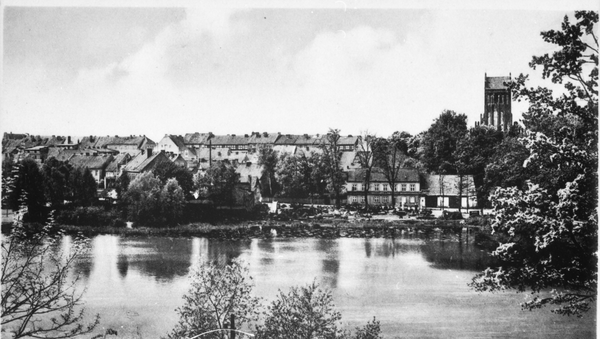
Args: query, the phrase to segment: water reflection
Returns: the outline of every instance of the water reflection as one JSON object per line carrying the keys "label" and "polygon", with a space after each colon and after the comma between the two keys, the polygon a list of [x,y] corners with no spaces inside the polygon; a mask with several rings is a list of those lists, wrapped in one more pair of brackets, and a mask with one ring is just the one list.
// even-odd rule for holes
{"label": "water reflection", "polygon": [[[215,263],[225,265],[238,257],[249,263],[250,273],[256,283],[255,294],[268,300],[274,298],[278,290],[309,283],[315,280],[333,292],[335,302],[348,328],[363,325],[375,315],[381,322],[385,337],[393,338],[401,333],[409,337],[486,337],[486,333],[503,333],[514,328],[521,330],[514,338],[538,329],[541,322],[555,332],[545,332],[538,337],[566,338],[565,331],[581,338],[593,332],[593,317],[582,331],[577,324],[562,318],[541,317],[540,313],[520,312],[519,305],[523,295],[509,294],[476,294],[466,286],[474,274],[487,265],[488,256],[460,234],[430,232],[425,234],[408,233],[394,239],[373,238],[367,239],[259,239],[239,241],[223,241],[201,238],[122,238],[115,236],[97,236],[92,240],[90,254],[76,263],[75,272],[87,278],[82,282],[88,289],[86,296],[90,313],[100,312],[105,327],[121,328],[126,337],[134,337],[139,330],[144,338],[162,337],[177,321],[174,309],[181,305],[181,297],[190,285],[186,275],[191,267],[200,263]],[[62,250],[68,249],[70,239],[65,239]]]}

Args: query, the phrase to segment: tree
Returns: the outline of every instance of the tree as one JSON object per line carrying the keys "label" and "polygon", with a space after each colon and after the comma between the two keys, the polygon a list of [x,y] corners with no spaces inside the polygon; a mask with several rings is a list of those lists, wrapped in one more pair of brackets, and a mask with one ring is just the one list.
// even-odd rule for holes
{"label": "tree", "polygon": [[[211,330],[227,328],[226,324],[231,315],[235,316],[236,327],[239,328],[257,320],[260,313],[260,299],[252,296],[253,283],[252,278],[248,275],[249,269],[243,262],[236,259],[230,264],[222,268],[214,264],[210,264],[196,267],[190,272],[191,287],[183,297],[184,305],[176,310],[179,315],[179,322],[167,337],[172,338],[190,338]],[[211,335],[206,335],[202,338],[223,338],[223,332],[218,332]]]}
{"label": "tree", "polygon": [[257,337],[266,339],[273,338],[293,338],[297,339],[328,338],[336,338],[342,335],[342,331],[338,327],[338,323],[341,319],[341,314],[333,308],[333,298],[330,291],[321,290],[316,282],[314,282],[304,287],[292,287],[287,294],[280,291],[278,296],[268,308],[267,315],[263,326],[257,326]]}
{"label": "tree", "polygon": [[52,158],[47,159],[42,168],[43,176],[44,174],[45,192],[47,199],[54,208],[62,206],[64,204],[64,200],[70,195],[69,177],[72,171],[72,167],[68,163],[56,160],[53,156]]}
{"label": "tree", "polygon": [[134,221],[143,223],[154,224],[160,221],[160,213],[161,209],[160,202],[160,198],[162,187],[160,180],[156,178],[152,172],[143,172],[131,181],[128,190],[124,193],[123,198],[127,206],[129,219]]}
{"label": "tree", "polygon": [[455,167],[459,178],[460,194],[462,195],[462,188],[469,186],[464,184],[464,175],[473,175],[474,183],[477,191],[477,200],[482,206],[487,204],[487,198],[490,192],[484,189],[488,187],[484,185],[485,171],[486,167],[494,156],[496,151],[496,147],[503,141],[503,133],[492,127],[482,126],[475,126],[468,131],[464,138],[460,139],[454,152],[454,156],[456,160]]}
{"label": "tree", "polygon": [[272,197],[274,195],[273,184],[275,180],[275,176],[276,170],[278,166],[278,158],[277,153],[272,148],[263,146],[259,148],[258,157],[258,165],[262,167],[262,175],[266,177],[267,179],[269,191],[268,190],[268,195]]}
{"label": "tree", "polygon": [[117,179],[115,183],[115,189],[117,193],[118,198],[121,199],[123,195],[128,189],[130,183],[130,179],[128,173],[126,172],[122,172],[122,173]]}
{"label": "tree", "polygon": [[276,169],[276,176],[277,180],[280,184],[281,188],[280,194],[283,196],[293,198],[302,198],[308,196],[308,184],[306,180],[307,168],[306,158],[304,157],[287,154],[282,154],[278,161],[278,165]]}
{"label": "tree", "polygon": [[421,160],[428,171],[441,174],[457,174],[455,166],[456,160],[454,155],[458,142],[463,138],[467,131],[467,117],[463,114],[458,114],[453,111],[448,110],[444,110],[429,128],[423,137],[422,142],[422,151]]}
{"label": "tree", "polygon": [[77,237],[72,243],[68,253],[56,250],[61,234],[51,235],[53,225],[52,218],[41,231],[29,232],[23,223],[23,216],[26,212],[26,206],[17,215],[10,235],[2,240],[1,303],[2,333],[9,333],[15,338],[33,337],[38,338],[69,338],[91,332],[98,323],[99,317],[89,324],[84,323],[83,293],[76,289],[77,277],[74,281],[69,279],[75,261],[88,249],[87,240]]}
{"label": "tree", "polygon": [[[599,20],[596,12],[575,12],[576,22],[572,24],[566,15],[560,31],[551,30],[542,33],[542,39],[560,48],[551,54],[533,58],[530,67],[542,66],[542,79],[551,79],[555,85],[563,84],[562,94],[555,96],[550,88],[526,88],[526,76],[520,75],[511,86],[516,98],[528,100],[530,106],[524,117],[525,135],[520,141],[529,154],[523,165],[531,172],[525,190],[517,187],[498,188],[491,197],[495,214],[492,229],[506,238],[493,253],[500,262],[499,266],[487,269],[473,279],[472,286],[479,291],[491,291],[510,288],[519,291],[530,290],[535,296],[521,306],[532,309],[555,304],[554,313],[579,316],[590,309],[590,304],[597,298],[597,270],[598,220],[597,216],[598,174],[598,93],[597,89],[598,69],[598,43],[593,27]],[[541,292],[552,287],[551,293]]]}
{"label": "tree", "polygon": [[44,181],[43,176],[36,162],[30,159],[25,159],[19,163],[17,176],[15,178],[13,187],[9,195],[9,205],[11,209],[18,210],[23,203],[27,206],[27,212],[26,219],[30,221],[38,221],[43,220],[44,214],[43,207],[45,203]]}
{"label": "tree", "polygon": [[183,213],[183,208],[186,202],[183,190],[178,184],[177,179],[172,178],[167,180],[160,194],[160,204],[163,220],[169,224],[175,223],[179,221]]}
{"label": "tree", "polygon": [[365,207],[368,207],[368,194],[370,187],[371,173],[375,164],[374,159],[374,154],[373,147],[376,140],[377,139],[375,135],[371,135],[368,131],[365,131],[359,140],[359,148],[357,154],[358,161],[361,167],[364,171],[363,188],[364,195]]}
{"label": "tree", "polygon": [[392,206],[396,206],[395,197],[396,185],[398,178],[399,171],[403,167],[406,157],[407,145],[405,139],[400,137],[402,136],[396,132],[390,138],[377,138],[373,145],[374,159],[376,164],[382,171],[391,188],[391,194]]}
{"label": "tree", "polygon": [[84,167],[79,167],[77,168],[73,168],[69,176],[70,180],[70,191],[72,195],[71,199],[74,205],[79,206],[90,206],[96,201],[97,195],[97,184],[89,169]]}
{"label": "tree", "polygon": [[195,177],[195,186],[201,191],[218,206],[228,205],[232,206],[234,202],[234,194],[235,186],[239,180],[239,175],[231,164],[224,162],[216,162],[208,169],[204,175]]}
{"label": "tree", "polygon": [[330,192],[334,194],[336,201],[336,207],[340,209],[341,203],[341,195],[346,179],[340,164],[341,156],[342,154],[340,146],[338,143],[340,138],[340,129],[330,129],[320,146],[323,152],[323,164],[326,170],[328,181],[328,188]]}
{"label": "tree", "polygon": [[169,179],[174,178],[183,191],[186,199],[191,199],[194,183],[193,184],[192,174],[186,169],[176,165],[172,162],[165,161],[158,164],[153,170],[154,175],[160,180],[163,185],[165,185]]}

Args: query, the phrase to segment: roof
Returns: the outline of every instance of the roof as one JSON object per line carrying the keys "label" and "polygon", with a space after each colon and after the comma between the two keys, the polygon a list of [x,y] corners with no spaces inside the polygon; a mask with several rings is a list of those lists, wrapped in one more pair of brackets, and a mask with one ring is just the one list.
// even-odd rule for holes
{"label": "roof", "polygon": [[[416,169],[400,168],[396,177],[396,182],[400,183],[403,182],[419,182],[419,174]],[[348,182],[364,182],[366,174],[366,169],[355,169],[355,170],[348,172]],[[375,168],[371,172],[371,182],[388,182],[387,178],[382,170]]]}
{"label": "roof", "polygon": [[194,133],[189,133],[185,134],[184,139],[184,143],[187,145],[193,144],[196,145],[202,145],[208,143],[208,138],[209,140],[210,134],[208,133],[200,133],[196,132]]}
{"label": "roof", "polygon": [[508,89],[508,86],[504,85],[504,82],[508,82],[512,80],[510,76],[506,77],[507,76],[497,77],[487,77],[486,75],[485,80],[485,88],[488,89]]}
{"label": "roof", "polygon": [[174,135],[167,135],[180,150],[184,150],[186,148],[185,144],[184,139],[182,136]]}
{"label": "roof", "polygon": [[296,146],[288,145],[275,145],[273,148],[273,150],[277,152],[281,155],[282,154],[287,154],[294,155],[296,152]]}
{"label": "roof", "polygon": [[103,168],[108,165],[109,162],[113,160],[113,156],[109,155],[81,155],[77,154],[79,155],[74,155],[69,159],[69,163],[75,167],[83,167],[91,169],[98,169]]}
{"label": "roof", "polygon": [[[433,196],[457,196],[461,195],[459,190],[460,184],[460,176],[456,175],[435,175],[426,175],[423,185],[423,189],[428,190],[428,195]],[[476,195],[475,185],[472,175],[463,175],[462,195]]]}
{"label": "roof", "polygon": [[252,177],[259,178],[262,176],[262,166],[260,166],[256,164],[243,164],[236,167],[236,173],[240,174],[239,182],[244,183],[250,183],[249,178],[250,176],[250,181]]}
{"label": "roof", "polygon": [[349,151],[351,152],[342,152],[341,158],[340,161],[340,165],[344,171],[352,168],[354,166],[354,162],[358,153],[355,151]]}
{"label": "roof", "polygon": [[279,133],[272,133],[262,132],[264,133],[256,132],[252,132],[248,142],[251,144],[275,144],[280,135]]}
{"label": "roof", "polygon": [[47,146],[33,146],[35,147],[31,147],[24,150],[27,151],[38,151],[43,149],[47,149],[49,147]]}
{"label": "roof", "polygon": [[250,136],[238,135],[233,134],[231,135],[218,135],[214,136],[210,139],[213,146],[216,145],[241,145],[248,144],[250,140]]}
{"label": "roof", "polygon": [[[212,160],[223,160],[228,158],[230,152],[229,148],[223,148],[217,147],[212,149]],[[208,161],[209,157],[209,153],[211,153],[211,149],[209,148],[203,148],[196,150],[196,152],[198,159]]]}
{"label": "roof", "polygon": [[359,139],[359,136],[355,136],[349,135],[347,136],[340,136],[339,140],[338,141],[338,145],[355,145]]}
{"label": "roof", "polygon": [[160,163],[167,161],[170,161],[164,152],[159,152],[149,157],[145,154],[139,154],[133,158],[127,164],[124,169],[125,171],[132,172],[141,172],[149,169]]}
{"label": "roof", "polygon": [[107,172],[116,172],[119,170],[119,166],[124,164],[128,162],[131,157],[129,154],[125,153],[121,153],[121,154],[116,155],[113,160],[109,164],[106,169]]}

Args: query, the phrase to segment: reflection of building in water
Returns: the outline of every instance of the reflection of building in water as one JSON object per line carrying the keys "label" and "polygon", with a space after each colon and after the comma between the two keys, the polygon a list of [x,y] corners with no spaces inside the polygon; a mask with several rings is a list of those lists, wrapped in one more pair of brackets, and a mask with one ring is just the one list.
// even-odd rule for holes
{"label": "reflection of building in water", "polygon": [[484,82],[484,103],[485,101],[484,112],[480,117],[479,125],[494,127],[502,131],[508,131],[512,125],[511,93],[506,83],[511,80],[511,76],[505,77],[488,77],[485,73]]}

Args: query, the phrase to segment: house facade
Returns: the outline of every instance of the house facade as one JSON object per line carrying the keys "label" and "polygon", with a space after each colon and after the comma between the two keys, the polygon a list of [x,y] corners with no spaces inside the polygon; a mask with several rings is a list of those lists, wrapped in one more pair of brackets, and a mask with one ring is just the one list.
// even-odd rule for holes
{"label": "house facade", "polygon": [[426,192],[425,203],[425,207],[430,208],[457,208],[474,209],[478,208],[477,198],[475,184],[472,175],[427,175],[424,181],[424,191]]}
{"label": "house facade", "polygon": [[[400,169],[396,177],[394,191],[392,192],[392,188],[383,172],[378,169],[374,169],[371,173],[367,197],[369,205],[392,205],[392,193],[395,198],[395,206],[402,209],[415,208],[421,207],[421,198],[424,194],[421,188],[420,177],[418,171],[414,169]],[[356,169],[348,172],[348,179],[346,184],[347,202],[351,203],[365,204],[365,182],[366,171],[363,169]]]}

